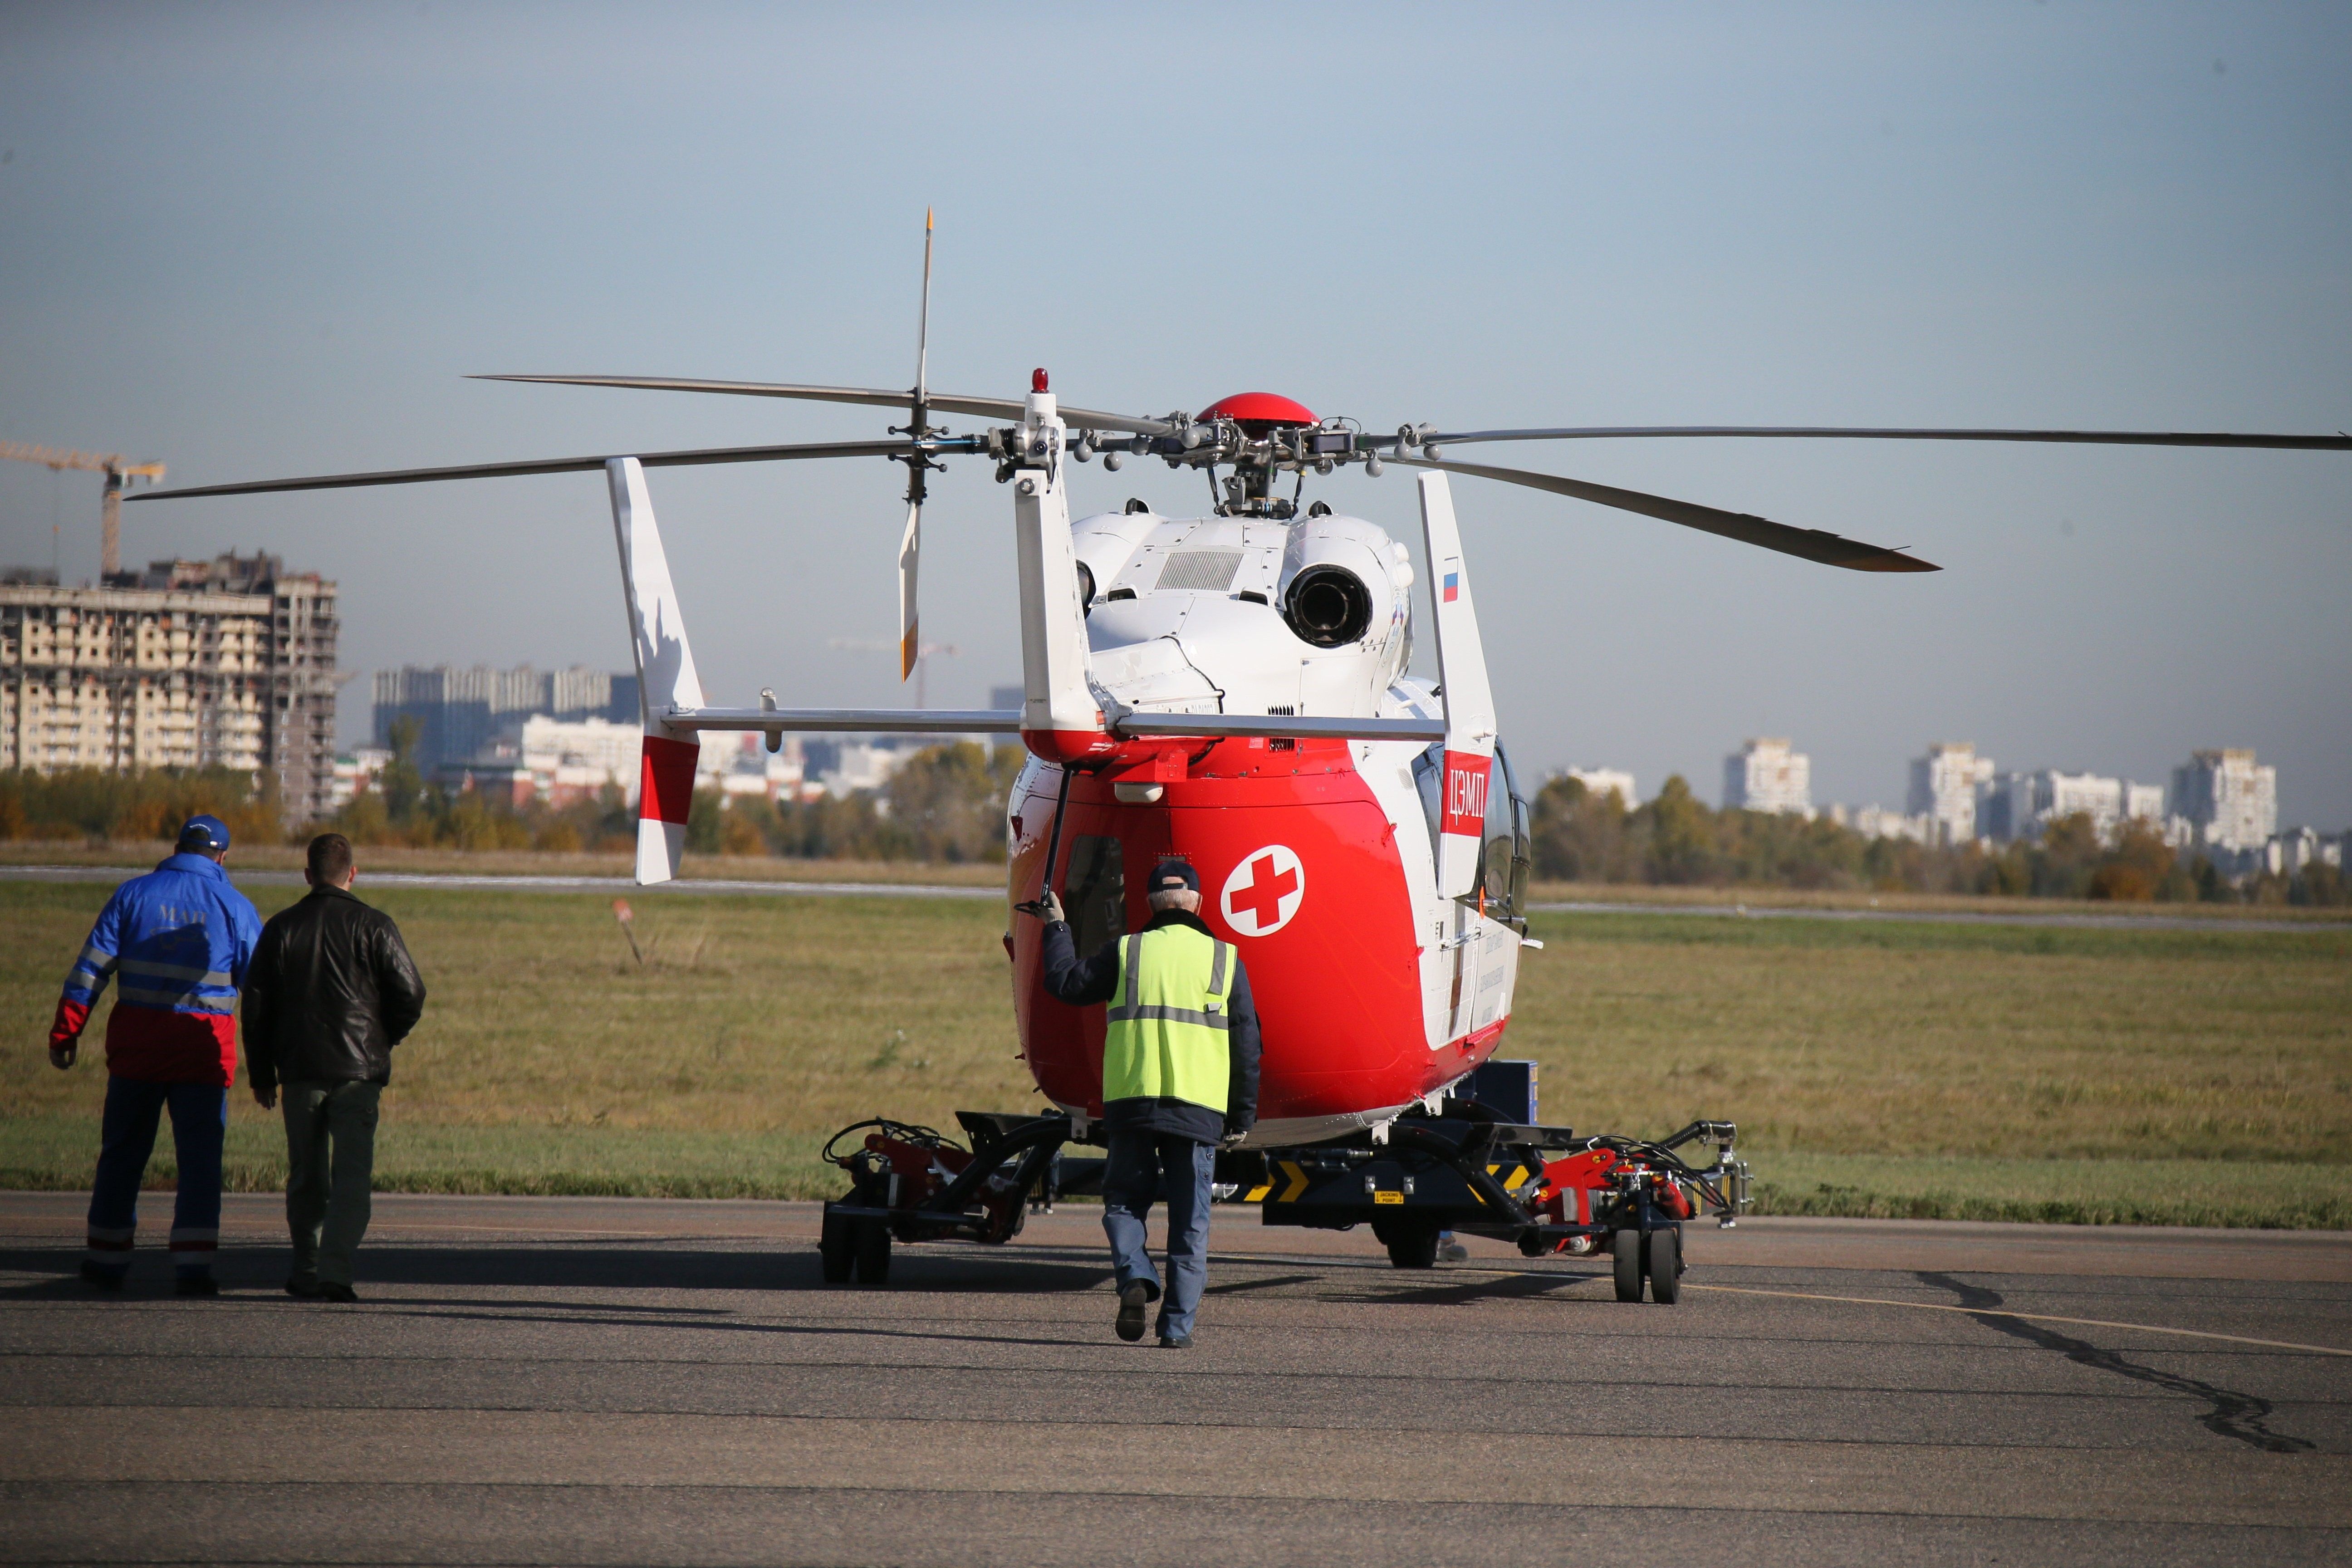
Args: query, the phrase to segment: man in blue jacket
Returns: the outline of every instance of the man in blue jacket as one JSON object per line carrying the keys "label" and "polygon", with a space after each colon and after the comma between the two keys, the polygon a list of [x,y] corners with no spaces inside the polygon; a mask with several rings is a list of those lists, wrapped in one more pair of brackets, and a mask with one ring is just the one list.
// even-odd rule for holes
{"label": "man in blue jacket", "polygon": [[256,910],[221,869],[231,835],[218,817],[200,814],[183,826],[175,851],[150,873],[121,884],[109,900],[67,979],[49,1037],[49,1060],[61,1070],[75,1065],[81,1033],[108,979],[120,974],[119,994],[105,1030],[109,1086],[81,1276],[102,1289],[120,1289],[128,1268],[135,1234],[137,1194],[164,1109],[172,1113],[179,1186],[170,1244],[180,1296],[216,1296],[213,1267],[217,1249],[226,1093],[236,1068],[234,1014],[261,928]]}

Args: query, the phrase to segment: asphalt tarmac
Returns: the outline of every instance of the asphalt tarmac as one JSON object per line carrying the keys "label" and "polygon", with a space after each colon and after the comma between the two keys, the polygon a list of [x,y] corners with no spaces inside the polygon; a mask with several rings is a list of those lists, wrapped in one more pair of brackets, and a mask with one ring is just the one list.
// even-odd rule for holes
{"label": "asphalt tarmac", "polygon": [[1729,1233],[1695,1226],[1681,1305],[1617,1304],[1601,1268],[1475,1243],[1471,1263],[1394,1271],[1364,1236],[1265,1230],[1247,1210],[1219,1210],[1198,1344],[1187,1352],[1118,1342],[1097,1210],[1068,1205],[1003,1247],[901,1247],[885,1289],[823,1287],[811,1205],[382,1196],[352,1307],[291,1300],[275,1199],[230,1200],[218,1300],[174,1300],[161,1241],[169,1197],[146,1197],[147,1234],[128,1290],[101,1296],[76,1281],[82,1197],[0,1194],[0,1557],[9,1561],[614,1563],[1524,1564],[1586,1558],[1758,1563],[2346,1562],[2352,1541],[2352,1235],[1756,1219]]}

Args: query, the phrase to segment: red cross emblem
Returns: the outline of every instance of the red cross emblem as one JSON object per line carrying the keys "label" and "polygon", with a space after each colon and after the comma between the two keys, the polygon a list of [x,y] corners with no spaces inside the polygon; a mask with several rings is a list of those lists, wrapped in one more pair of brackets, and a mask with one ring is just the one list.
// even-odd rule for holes
{"label": "red cross emblem", "polygon": [[1221,896],[1221,910],[1236,934],[1254,937],[1270,934],[1288,923],[1303,902],[1304,869],[1297,855],[1286,847],[1274,844],[1244,857],[1226,879]]}

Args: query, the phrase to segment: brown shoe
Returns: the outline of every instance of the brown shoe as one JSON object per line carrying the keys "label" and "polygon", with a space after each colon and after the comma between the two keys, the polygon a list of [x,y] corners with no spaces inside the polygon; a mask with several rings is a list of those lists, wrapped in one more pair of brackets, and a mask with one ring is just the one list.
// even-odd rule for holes
{"label": "brown shoe", "polygon": [[359,1300],[352,1287],[347,1284],[321,1281],[318,1287],[318,1299],[333,1303],[354,1303]]}
{"label": "brown shoe", "polygon": [[321,1287],[316,1279],[290,1277],[285,1281],[283,1289],[288,1295],[299,1299],[318,1299],[321,1293]]}

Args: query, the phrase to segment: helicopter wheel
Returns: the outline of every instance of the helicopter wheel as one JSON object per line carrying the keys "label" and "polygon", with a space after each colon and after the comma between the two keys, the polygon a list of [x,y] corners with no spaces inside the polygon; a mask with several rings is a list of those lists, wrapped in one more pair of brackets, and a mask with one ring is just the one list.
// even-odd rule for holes
{"label": "helicopter wheel", "polygon": [[851,1279],[857,1221],[834,1213],[829,1204],[822,1221],[819,1248],[823,1280],[828,1285],[845,1284]]}
{"label": "helicopter wheel", "polygon": [[874,1218],[855,1221],[854,1274],[858,1284],[879,1285],[887,1282],[890,1267],[892,1238],[885,1222]]}
{"label": "helicopter wheel", "polygon": [[1669,1228],[1650,1232],[1643,1248],[1643,1271],[1649,1279],[1651,1299],[1654,1303],[1664,1305],[1675,1304],[1678,1300],[1680,1267],[1678,1232]]}
{"label": "helicopter wheel", "polygon": [[1388,1255],[1393,1267],[1404,1269],[1428,1269],[1434,1266],[1438,1248],[1438,1231],[1433,1226],[1417,1226],[1394,1233],[1386,1241]]}
{"label": "helicopter wheel", "polygon": [[1643,1238],[1640,1231],[1622,1229],[1612,1234],[1612,1242],[1615,1299],[1621,1302],[1639,1302],[1642,1299],[1642,1266]]}

